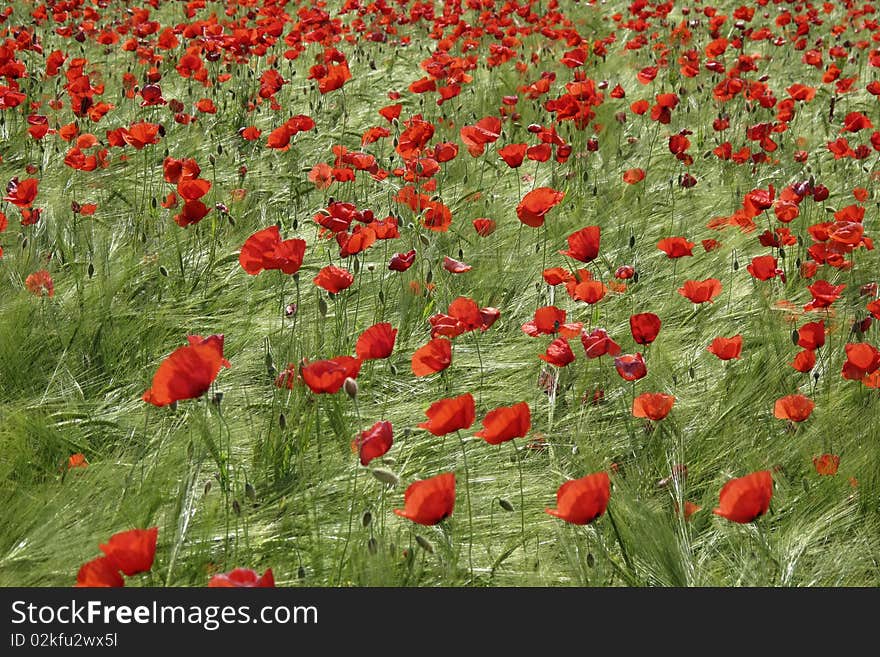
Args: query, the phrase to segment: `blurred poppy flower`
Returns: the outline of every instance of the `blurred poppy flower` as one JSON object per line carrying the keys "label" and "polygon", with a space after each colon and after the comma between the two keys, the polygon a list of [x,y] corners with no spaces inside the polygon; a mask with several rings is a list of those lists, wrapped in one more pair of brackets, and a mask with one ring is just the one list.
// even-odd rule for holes
{"label": "blurred poppy flower", "polygon": [[497,226],[494,220],[486,218],[478,218],[473,220],[472,224],[478,235],[482,237],[487,237],[495,231]]}
{"label": "blurred poppy flower", "polygon": [[361,432],[358,436],[352,443],[352,449],[358,452],[361,465],[366,466],[374,459],[380,457],[389,451],[393,443],[393,432],[391,423],[388,421],[379,421],[369,429]]}
{"label": "blurred poppy flower", "polygon": [[313,280],[316,285],[335,295],[353,284],[354,278],[352,273],[342,268],[337,267],[333,265],[327,265],[320,270]]}
{"label": "blurred poppy flower", "polygon": [[635,184],[641,181],[645,178],[645,171],[640,168],[631,168],[624,172],[622,178],[625,183],[630,184]]}
{"label": "blurred poppy flower", "polygon": [[221,367],[230,367],[229,361],[223,357],[224,335],[213,335],[206,338],[194,335],[188,337],[189,344],[176,350],[162,361],[154,375],[151,387],[143,394],[143,400],[156,406],[165,406],[177,401],[199,397],[207,391],[217,376]]}
{"label": "blurred poppy flower", "polygon": [[637,344],[651,344],[656,338],[659,333],[661,326],[661,321],[659,317],[652,313],[633,314],[630,318],[630,328],[634,339]]}
{"label": "blurred poppy flower", "polygon": [[147,529],[135,529],[114,534],[109,540],[107,544],[100,544],[99,548],[115,566],[127,576],[149,571],[153,564],[156,549],[158,526]]}
{"label": "blurred poppy flower", "polygon": [[520,202],[517,207],[517,215],[521,222],[528,226],[536,228],[541,226],[544,222],[546,214],[554,207],[564,199],[564,192],[547,187],[539,187],[527,193]]}
{"label": "blurred poppy flower", "polygon": [[707,348],[708,351],[723,361],[740,358],[743,342],[742,335],[737,335],[730,338],[722,337],[715,337],[712,342]]}
{"label": "blurred poppy flower", "polygon": [[360,371],[362,360],[348,356],[341,356],[331,359],[314,361],[303,366],[300,371],[303,380],[314,393],[321,394],[334,394],[340,390],[346,378],[356,379]]}
{"label": "blurred poppy flower", "polygon": [[557,505],[555,509],[546,508],[545,512],[572,524],[581,525],[589,524],[601,516],[606,510],[610,495],[610,481],[607,472],[598,472],[581,478],[568,481],[562,484],[557,491]]}
{"label": "blurred poppy flower", "polygon": [[674,404],[675,400],[674,396],[661,393],[644,393],[633,399],[632,411],[633,417],[644,418],[656,421],[664,419],[671,410]]}
{"label": "blurred poppy flower", "polygon": [[719,506],[712,511],[715,514],[737,523],[750,523],[767,512],[773,492],[773,484],[770,470],[763,470],[738,478],[728,481],[720,491],[719,500]]}
{"label": "blurred poppy flower", "polygon": [[722,287],[721,283],[718,279],[710,278],[702,281],[686,280],[682,288],[678,288],[678,293],[685,297],[695,304],[703,303],[707,301],[711,303],[715,297],[721,293]]}
{"label": "blurred poppy flower", "polygon": [[355,348],[356,354],[361,360],[380,359],[388,358],[391,354],[394,348],[398,330],[392,327],[391,323],[383,322],[374,325],[366,329],[358,338]]}
{"label": "blurred poppy flower", "polygon": [[411,361],[411,368],[414,375],[418,377],[427,376],[445,370],[451,363],[451,343],[447,338],[439,337],[431,340],[425,345],[416,350],[413,355]]}
{"label": "blurred poppy flower", "polygon": [[101,556],[86,563],[78,570],[76,587],[124,587],[124,581],[118,567],[113,560],[106,556]]}
{"label": "blurred poppy flower", "polygon": [[774,407],[775,418],[789,420],[793,422],[801,422],[807,419],[810,415],[815,407],[815,403],[809,398],[800,394],[793,394],[776,400]]}
{"label": "blurred poppy flower", "polygon": [[419,524],[428,526],[437,524],[452,515],[455,504],[455,473],[444,473],[434,477],[412,483],[404,493],[404,509],[394,509],[395,514]]}
{"label": "blurred poppy flower", "polygon": [[246,568],[237,568],[227,573],[219,574],[212,576],[207,585],[209,588],[216,587],[228,588],[231,587],[264,588],[275,588],[274,576],[271,568],[267,569],[262,576],[258,575],[254,570]]}
{"label": "blurred poppy flower", "polygon": [[428,421],[418,424],[419,428],[425,429],[435,436],[442,436],[455,431],[469,428],[475,420],[475,406],[473,397],[469,392],[457,397],[442,399],[434,403],[425,411]]}
{"label": "blurred poppy flower", "polygon": [[833,454],[823,454],[820,456],[813,458],[813,464],[818,475],[836,475],[839,467],[840,457]]}
{"label": "blurred poppy flower", "polygon": [[518,437],[526,437],[531,427],[531,417],[528,402],[522,402],[509,406],[499,407],[489,412],[482,421],[483,429],[474,435],[484,439],[488,444],[497,445]]}
{"label": "blurred poppy flower", "polygon": [[624,380],[633,381],[643,378],[647,373],[645,362],[641,353],[634,354],[627,354],[619,356],[614,359],[614,364],[618,373]]}
{"label": "blurred poppy flower", "polygon": [[52,278],[47,270],[42,269],[27,276],[25,280],[25,287],[34,295],[40,297],[44,295],[50,297],[54,297],[54,283]]}
{"label": "blurred poppy flower", "polygon": [[89,465],[85,457],[82,453],[71,454],[68,460],[68,469],[76,468],[80,467],[85,468]]}

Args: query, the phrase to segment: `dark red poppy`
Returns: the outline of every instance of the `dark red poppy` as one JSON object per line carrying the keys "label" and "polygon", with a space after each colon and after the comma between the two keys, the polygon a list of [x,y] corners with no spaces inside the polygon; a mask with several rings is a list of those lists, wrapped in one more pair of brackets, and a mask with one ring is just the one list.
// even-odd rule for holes
{"label": "dark red poppy", "polygon": [[634,417],[645,418],[656,421],[664,419],[671,410],[675,401],[675,396],[661,393],[644,393],[634,398],[632,406],[632,413]]}
{"label": "dark red poppy", "polygon": [[331,293],[336,294],[349,287],[354,283],[354,277],[352,273],[342,268],[337,267],[333,265],[327,265],[320,270],[313,280],[316,285]]}
{"label": "dark red poppy", "polygon": [[352,449],[358,452],[361,465],[366,466],[374,459],[382,456],[389,451],[393,444],[393,432],[391,423],[388,421],[379,421],[369,429],[361,432],[358,436],[352,443]]}
{"label": "dark red poppy", "polygon": [[185,227],[200,222],[211,210],[200,200],[194,200],[192,201],[186,201],[181,208],[180,212],[174,216],[174,221],[181,227]]}
{"label": "dark red poppy", "polygon": [[442,436],[455,431],[469,428],[475,420],[475,406],[473,397],[469,392],[457,397],[442,399],[432,404],[425,412],[428,420],[418,425],[419,428],[425,429],[435,436]]}
{"label": "dark red poppy", "polygon": [[153,564],[156,549],[158,526],[147,529],[135,529],[114,534],[109,540],[107,544],[100,544],[99,548],[115,566],[127,576],[132,576],[150,570]]}
{"label": "dark red poppy", "polygon": [[124,581],[118,567],[115,562],[106,556],[102,556],[85,563],[78,571],[76,587],[124,587]]}
{"label": "dark red poppy", "polygon": [[404,493],[404,509],[394,509],[395,514],[419,524],[428,526],[434,525],[451,516],[455,505],[455,473],[444,473],[434,477],[412,483]]}
{"label": "dark red poppy", "polygon": [[774,407],[775,418],[789,420],[793,422],[801,422],[807,419],[810,415],[815,407],[815,403],[809,398],[800,394],[792,394],[776,400]]}
{"label": "dark red poppy", "polygon": [[839,456],[832,454],[824,454],[813,458],[813,463],[817,474],[826,476],[831,475],[836,475],[838,471],[840,460]]}
{"label": "dark red poppy", "polygon": [[221,367],[230,367],[229,361],[223,357],[224,335],[213,335],[206,338],[199,336],[188,336],[189,344],[176,350],[163,360],[154,375],[151,387],[143,394],[143,400],[156,406],[165,406],[177,401],[199,397],[207,391],[217,376]]}
{"label": "dark red poppy", "polygon": [[303,380],[314,393],[323,393],[332,394],[337,392],[341,389],[346,378],[356,379],[360,371],[362,360],[348,356],[341,356],[331,359],[314,361],[303,366],[300,371]]}
{"label": "dark red poppy", "polygon": [[600,226],[588,226],[568,236],[567,240],[569,245],[569,250],[559,252],[581,262],[589,263],[598,256],[600,245]]}
{"label": "dark red poppy", "polygon": [[589,524],[601,516],[606,510],[610,497],[610,480],[606,472],[598,472],[581,478],[568,481],[562,484],[557,491],[557,505],[555,509],[546,508],[545,512],[572,524],[581,525]]}
{"label": "dark red poppy", "polygon": [[710,278],[702,281],[690,280],[685,281],[684,286],[678,289],[678,293],[690,300],[693,304],[698,304],[706,302],[712,302],[714,298],[720,294],[722,289],[721,283],[718,279]]}
{"label": "dark red poppy", "polygon": [[30,178],[20,181],[15,178],[6,187],[7,194],[2,200],[13,204],[20,208],[29,208],[37,196],[39,180],[36,178]]}
{"label": "dark red poppy", "polygon": [[355,349],[357,357],[362,360],[379,359],[388,358],[393,351],[398,331],[390,323],[382,322],[374,325],[365,330],[359,337],[356,343]]}
{"label": "dark red poppy", "polygon": [[719,500],[719,506],[712,511],[715,514],[737,523],[750,523],[767,512],[773,494],[773,483],[771,474],[769,470],[762,470],[727,482],[720,491]]}
{"label": "dark red poppy", "polygon": [[291,275],[297,272],[302,264],[306,246],[305,240],[293,238],[282,242],[278,226],[273,225],[250,236],[245,242],[241,249],[239,256],[239,263],[248,274],[255,275],[264,269],[269,270],[277,269],[287,274]]}
{"label": "dark red poppy", "polygon": [[208,587],[235,588],[275,588],[274,576],[271,568],[267,569],[262,576],[258,575],[254,570],[247,568],[236,568],[229,572],[215,575],[209,580]]}
{"label": "dark red poppy", "polygon": [[652,313],[633,314],[630,318],[630,326],[632,335],[637,344],[651,344],[656,338],[659,333],[661,326],[661,321],[659,317]]}
{"label": "dark red poppy", "polygon": [[499,407],[489,412],[482,421],[483,429],[474,435],[484,439],[488,444],[496,445],[518,437],[526,437],[531,427],[531,419],[530,408],[527,402],[522,402],[509,406]]}
{"label": "dark red poppy", "polygon": [[497,226],[494,220],[487,218],[478,218],[473,220],[472,225],[479,236],[483,237],[487,237],[495,231]]}
{"label": "dark red poppy", "polygon": [[561,337],[554,340],[549,344],[545,353],[539,355],[539,358],[555,366],[560,367],[566,366],[575,360],[575,356],[567,339]]}
{"label": "dark red poppy", "polygon": [[396,253],[391,259],[389,263],[388,269],[392,271],[398,271],[400,272],[408,270],[414,263],[416,252],[415,250],[411,250],[406,253]]}
{"label": "dark red poppy", "polygon": [[565,193],[548,187],[539,187],[527,193],[520,202],[517,207],[517,214],[520,221],[528,226],[536,228],[543,225],[546,215],[549,211],[563,200]]}
{"label": "dark red poppy", "polygon": [[588,358],[597,358],[607,354],[611,356],[617,356],[621,350],[620,346],[610,337],[605,329],[597,328],[590,333],[582,332],[581,337],[581,341],[586,354]]}
{"label": "dark red poppy", "polygon": [[692,250],[696,243],[688,241],[685,237],[669,237],[660,240],[657,245],[658,249],[666,253],[669,258],[672,259],[688,256],[692,256]]}
{"label": "dark red poppy", "polygon": [[739,358],[742,350],[743,340],[741,335],[737,335],[730,338],[722,337],[715,337],[712,342],[707,348],[708,351],[723,361]]}
{"label": "dark red poppy", "polygon": [[627,354],[619,356],[614,359],[614,364],[618,373],[624,380],[633,381],[640,379],[647,375],[647,369],[641,352],[636,354]]}
{"label": "dark red poppy", "polygon": [[439,337],[431,340],[425,345],[416,350],[412,356],[411,367],[413,374],[418,377],[427,376],[445,370],[451,363],[451,343],[447,338]]}

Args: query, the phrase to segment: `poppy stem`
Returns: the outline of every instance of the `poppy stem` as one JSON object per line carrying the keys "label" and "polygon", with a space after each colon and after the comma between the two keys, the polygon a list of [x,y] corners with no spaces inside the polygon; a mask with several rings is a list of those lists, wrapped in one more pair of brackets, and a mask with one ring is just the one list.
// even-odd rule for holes
{"label": "poppy stem", "polygon": [[518,470],[519,480],[520,498],[519,502],[520,508],[521,534],[524,558],[525,558],[526,554],[525,514],[524,509],[524,494],[523,475],[521,459],[521,454],[515,443],[515,438],[510,441],[514,451]]}
{"label": "poppy stem", "polygon": [[471,502],[469,480],[469,468],[467,459],[465,442],[460,430],[456,432],[459,438],[462,455],[465,474],[465,492],[468,515],[469,534],[468,555],[469,567],[471,583],[473,583],[474,576],[473,557],[473,516]]}
{"label": "poppy stem", "polygon": [[629,570],[630,574],[634,576],[634,570],[623,542],[616,522],[610,507],[610,505],[607,511],[607,513],[611,524],[623,558],[628,570]]}
{"label": "poppy stem", "polygon": [[473,333],[480,369],[480,382],[478,400],[478,404],[482,405],[482,393],[484,385],[484,367],[480,347],[479,335],[475,330]]}
{"label": "poppy stem", "polygon": [[354,510],[357,494],[357,487],[359,468],[356,460],[354,467],[354,472],[350,502],[350,508],[347,535],[338,564],[337,581],[337,586],[341,581],[343,568],[352,533]]}

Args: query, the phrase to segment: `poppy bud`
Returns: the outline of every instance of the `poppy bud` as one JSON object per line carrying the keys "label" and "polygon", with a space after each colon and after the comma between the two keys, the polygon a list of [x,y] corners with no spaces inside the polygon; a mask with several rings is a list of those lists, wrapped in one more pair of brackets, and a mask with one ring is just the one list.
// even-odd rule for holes
{"label": "poppy bud", "polygon": [[256,499],[256,493],[255,489],[252,484],[248,482],[245,485],[245,493],[248,499],[253,503]]}
{"label": "poppy bud", "polygon": [[279,426],[283,431],[286,427],[286,417],[284,413],[283,412],[279,414]]}
{"label": "poppy bud", "polygon": [[586,562],[588,567],[593,568],[594,566],[595,561],[594,557],[592,553],[588,553],[587,557],[586,558]]}
{"label": "poppy bud", "polygon": [[235,498],[232,503],[232,508],[234,512],[237,516],[241,514],[241,508],[240,503]]}
{"label": "poppy bud", "polygon": [[397,375],[397,368],[394,364],[390,364],[389,366],[389,370],[393,377]]}
{"label": "poppy bud", "polygon": [[379,481],[387,485],[395,486],[399,483],[399,479],[396,474],[389,470],[381,468],[376,468],[371,470],[371,474]]}
{"label": "poppy bud", "polygon": [[420,535],[416,535],[415,538],[418,545],[423,549],[430,554],[434,554],[434,548],[430,541]]}
{"label": "poppy bud", "polygon": [[426,277],[426,283],[430,284],[432,282],[433,276],[432,269],[429,269],[427,274]]}
{"label": "poppy bud", "polygon": [[785,252],[783,248],[781,246],[778,250],[778,255],[780,259],[785,259]]}
{"label": "poppy bud", "polygon": [[631,230],[631,234],[629,240],[629,247],[632,248],[635,246],[635,237],[633,232]]}
{"label": "poppy bud", "polygon": [[223,153],[223,149],[222,144],[218,143],[217,147],[217,151],[218,155],[222,155]]}
{"label": "poppy bud", "polygon": [[159,273],[164,277],[168,277],[169,273],[167,269],[163,266],[160,265],[159,269]]}
{"label": "poppy bud", "polygon": [[364,528],[368,527],[371,523],[372,519],[372,515],[370,511],[368,510],[366,511],[365,511],[362,517],[362,524]]}
{"label": "poppy bud", "polygon": [[223,393],[222,391],[218,391],[213,395],[212,400],[211,399],[213,405],[220,407],[223,397]]}
{"label": "poppy bud", "polygon": [[499,506],[506,511],[510,512],[514,511],[514,506],[507,500],[499,497]]}
{"label": "poppy bud", "polygon": [[343,387],[346,393],[351,399],[356,399],[358,394],[358,385],[356,380],[350,377],[348,377],[344,380]]}
{"label": "poppy bud", "polygon": [[791,333],[791,338],[794,345],[798,345],[800,339],[799,332],[797,329],[793,329]]}
{"label": "poppy bud", "polygon": [[212,487],[212,482],[209,480],[205,482],[204,489],[204,495],[207,495],[210,491]]}
{"label": "poppy bud", "polygon": [[321,296],[318,300],[318,310],[322,317],[326,317],[327,311],[328,310],[326,300]]}
{"label": "poppy bud", "polygon": [[95,271],[93,263],[90,262],[88,268],[88,273],[89,279],[93,277]]}
{"label": "poppy bud", "polygon": [[304,567],[303,566],[299,566],[298,570],[297,575],[299,579],[305,579],[306,575],[306,571]]}
{"label": "poppy bud", "polygon": [[367,542],[367,546],[370,553],[374,555],[378,552],[378,543],[375,537],[371,537]]}

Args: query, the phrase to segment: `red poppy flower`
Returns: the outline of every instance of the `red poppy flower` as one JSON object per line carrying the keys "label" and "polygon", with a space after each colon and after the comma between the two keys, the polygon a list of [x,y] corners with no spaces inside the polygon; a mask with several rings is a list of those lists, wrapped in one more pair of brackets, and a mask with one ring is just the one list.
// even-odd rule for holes
{"label": "red poppy flower", "polygon": [[520,221],[528,226],[536,228],[543,225],[547,212],[563,200],[564,196],[564,192],[547,187],[539,187],[527,193],[520,202],[517,207],[517,214]]}
{"label": "red poppy flower", "polygon": [[880,350],[867,343],[849,343],[845,345],[846,360],[843,366],[842,373],[843,378],[849,380],[862,380],[867,376],[872,374],[880,369]]}
{"label": "red poppy flower", "polygon": [[404,509],[394,509],[395,514],[422,525],[430,526],[438,523],[452,515],[455,504],[455,473],[444,473],[434,477],[412,483],[404,493]]}
{"label": "red poppy flower", "polygon": [[2,200],[13,204],[20,208],[29,208],[37,196],[39,180],[36,178],[29,178],[19,182],[17,178],[13,178],[6,188],[7,193]]}
{"label": "red poppy flower", "polygon": [[439,337],[431,340],[426,344],[414,352],[411,362],[411,368],[414,375],[420,377],[436,373],[446,369],[451,363],[451,343],[447,338]]}
{"label": "red poppy flower", "polygon": [[346,378],[356,379],[360,371],[362,360],[348,356],[341,356],[331,359],[314,361],[302,367],[300,373],[303,380],[314,393],[334,394],[340,390]]}
{"label": "red poppy flower", "polygon": [[54,297],[54,283],[52,278],[47,270],[41,269],[27,276],[25,280],[25,287],[34,295],[40,297],[44,295],[50,297]]}
{"label": "red poppy flower", "polygon": [[798,339],[797,344],[803,348],[809,350],[815,350],[821,348],[825,343],[825,335],[824,320],[807,323],[799,329],[797,333]]}
{"label": "red poppy flower", "polygon": [[528,145],[524,143],[512,143],[504,146],[498,149],[498,154],[510,168],[518,168],[522,164]]}
{"label": "red poppy flower", "polygon": [[454,259],[448,256],[444,256],[443,264],[443,268],[453,274],[460,274],[471,270],[472,266]]}
{"label": "red poppy flower", "polygon": [[261,588],[275,588],[274,576],[271,568],[267,569],[262,576],[258,575],[254,570],[246,568],[237,568],[227,573],[219,574],[212,576],[208,583],[208,587],[217,587],[228,588],[232,587]]}
{"label": "red poppy flower", "polygon": [[473,220],[472,225],[479,236],[483,237],[487,237],[495,231],[497,226],[494,220],[486,218],[478,218]]}
{"label": "red poppy flower", "polygon": [[646,174],[644,170],[640,168],[631,168],[624,172],[623,177],[623,181],[628,184],[635,184],[639,182],[644,179]]}
{"label": "red poppy flower", "polygon": [[820,475],[836,475],[839,467],[840,457],[832,454],[823,454],[820,456],[813,458],[813,462],[816,472]]}
{"label": "red poppy flower", "polygon": [[211,190],[211,182],[205,179],[197,178],[198,179],[182,180],[177,184],[177,193],[186,201],[194,201],[201,198]]}
{"label": "red poppy flower", "polygon": [[659,317],[652,313],[633,314],[630,318],[630,322],[631,332],[636,343],[641,344],[651,344],[656,338],[659,333],[661,326],[661,321]]}
{"label": "red poppy flower", "polygon": [[549,363],[558,367],[562,367],[566,366],[575,360],[575,356],[571,348],[567,339],[561,337],[554,340],[549,344],[545,353],[539,355],[539,358]]}
{"label": "red poppy flower", "polygon": [[747,271],[755,278],[762,281],[768,280],[781,274],[784,280],[784,273],[782,269],[778,268],[777,263],[777,259],[768,255],[755,257],[747,267]]}
{"label": "red poppy flower", "polygon": [[531,336],[559,334],[566,338],[574,338],[579,336],[582,330],[582,323],[565,324],[567,312],[554,306],[546,306],[536,310],[533,320],[526,323],[521,327],[524,333]]}
{"label": "red poppy flower", "polygon": [[344,269],[329,264],[320,270],[313,280],[314,284],[333,294],[338,293],[352,285],[354,281],[354,277],[352,273]]}
{"label": "red poppy flower", "polygon": [[435,436],[442,436],[455,431],[469,428],[475,420],[475,406],[473,398],[469,392],[457,397],[442,399],[432,404],[425,412],[428,420],[418,425],[419,428],[425,429]]}
{"label": "red poppy flower", "polygon": [[633,399],[632,411],[633,417],[644,418],[656,421],[664,419],[671,410],[674,404],[675,400],[674,396],[661,393],[644,393]]}
{"label": "red poppy flower", "polygon": [[162,361],[154,375],[151,387],[143,394],[143,400],[156,406],[165,406],[177,401],[199,397],[207,391],[217,376],[221,367],[230,367],[229,361],[223,357],[224,335],[213,335],[206,338],[194,335],[188,337],[189,344],[176,350]]}
{"label": "red poppy flower", "polygon": [[545,512],[572,524],[583,525],[589,524],[601,516],[605,512],[610,496],[610,481],[607,472],[598,472],[581,478],[568,481],[562,484],[557,491],[557,507],[553,509],[547,508]]}
{"label": "red poppy flower", "polygon": [[359,337],[356,343],[355,349],[357,357],[362,360],[379,359],[388,358],[393,351],[398,331],[390,323],[382,322],[374,325],[365,330]]}
{"label": "red poppy flower", "polygon": [[567,240],[569,245],[569,249],[560,253],[582,262],[589,263],[598,256],[600,244],[600,226],[588,226],[568,236]]}
{"label": "red poppy flower", "polygon": [[574,285],[566,288],[572,298],[576,300],[591,304],[597,303],[603,299],[607,292],[607,288],[601,281],[589,280],[584,280]]}
{"label": "red poppy flower", "polygon": [[804,310],[810,311],[810,310],[826,308],[839,298],[846,285],[835,286],[824,280],[820,280],[807,287],[813,297],[812,301],[804,306]]}
{"label": "red poppy flower", "polygon": [[158,526],[147,529],[135,529],[114,534],[109,540],[107,544],[100,544],[99,548],[115,566],[127,576],[149,571],[153,564],[157,540]]}
{"label": "red poppy flower", "polygon": [[85,563],[78,571],[76,587],[124,587],[124,581],[115,562],[108,557],[102,556]]}
{"label": "red poppy flower", "polygon": [[615,358],[614,363],[616,369],[618,373],[624,380],[633,381],[640,379],[647,375],[647,369],[641,352],[634,355],[630,354],[621,355]]}
{"label": "red poppy flower", "polygon": [[388,269],[392,271],[400,271],[400,272],[408,270],[414,263],[416,252],[415,250],[411,250],[406,253],[396,253],[391,259],[389,263]]}
{"label": "red poppy flower", "polygon": [[816,363],[816,355],[814,350],[804,349],[797,354],[791,364],[792,367],[799,372],[806,373],[812,370]]}
{"label": "red poppy flower", "polygon": [[720,294],[722,289],[721,283],[718,279],[710,278],[702,281],[690,280],[685,281],[684,286],[678,289],[678,293],[690,300],[693,303],[698,304],[706,302],[712,302],[714,298]]}
{"label": "red poppy flower", "polygon": [[124,142],[138,150],[142,150],[145,146],[158,143],[160,130],[160,125],[147,122],[140,122],[131,125],[128,129],[121,128],[121,135]]}
{"label": "red poppy flower", "polygon": [[361,432],[358,436],[352,443],[352,449],[359,453],[360,463],[365,466],[374,459],[382,456],[389,451],[393,443],[393,434],[391,422],[385,421],[379,421],[369,429]]}
{"label": "red poppy flower", "polygon": [[68,461],[68,469],[80,467],[85,468],[89,465],[85,457],[82,453],[77,453],[70,455]]}
{"label": "red poppy flower", "polygon": [[239,261],[243,269],[250,275],[255,275],[264,269],[269,270],[277,269],[289,275],[296,273],[302,264],[306,246],[305,240],[297,239],[281,240],[278,226],[273,225],[250,236],[245,242],[241,249],[239,256]]}
{"label": "red poppy flower", "polygon": [[738,478],[728,481],[720,491],[719,500],[719,506],[712,512],[736,523],[750,523],[767,512],[773,492],[772,476],[769,470],[763,470]]}
{"label": "red poppy flower", "polygon": [[669,237],[660,240],[657,245],[658,249],[666,253],[669,259],[673,259],[688,256],[692,256],[692,250],[696,243],[688,241],[685,237]]}
{"label": "red poppy flower", "polygon": [[174,216],[174,221],[181,227],[185,227],[200,222],[211,210],[200,200],[194,200],[192,201],[186,201],[183,205],[180,212]]}
{"label": "red poppy flower", "polygon": [[474,435],[481,437],[489,444],[496,445],[518,437],[526,437],[531,427],[531,421],[530,408],[527,402],[522,402],[509,406],[505,406],[497,408],[489,412],[482,421],[483,429]]}
{"label": "red poppy flower", "polygon": [[581,341],[586,354],[588,358],[597,358],[607,354],[611,356],[617,356],[621,350],[620,346],[612,339],[609,336],[605,329],[597,328],[588,334],[584,331],[581,335]]}
{"label": "red poppy flower", "polygon": [[741,335],[737,335],[730,338],[722,337],[716,337],[709,346],[707,350],[723,361],[740,358],[742,348],[743,340]]}
{"label": "red poppy flower", "polygon": [[866,307],[868,311],[875,319],[880,320],[880,299],[878,299],[868,303]]}
{"label": "red poppy flower", "polygon": [[774,414],[776,418],[789,420],[793,422],[800,422],[805,420],[810,416],[816,404],[809,398],[800,394],[793,394],[776,400],[774,407]]}

